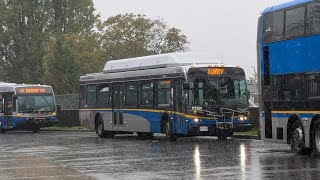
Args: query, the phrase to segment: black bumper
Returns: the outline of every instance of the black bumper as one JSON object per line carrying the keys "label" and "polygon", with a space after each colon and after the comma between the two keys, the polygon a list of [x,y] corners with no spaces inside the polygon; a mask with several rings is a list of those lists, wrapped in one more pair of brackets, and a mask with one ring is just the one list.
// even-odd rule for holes
{"label": "black bumper", "polygon": [[49,127],[57,124],[58,122],[56,121],[40,119],[29,119],[26,121],[21,121],[16,123],[15,129],[20,129],[29,130],[34,128],[35,126],[40,128],[43,127]]}
{"label": "black bumper", "polygon": [[229,136],[231,136],[232,135],[234,130],[231,124],[229,123],[220,123],[216,125],[209,125],[205,127],[208,127],[207,131],[203,131],[207,129],[203,128],[200,128],[203,126],[193,126],[188,129],[188,135],[191,136],[217,136],[222,134],[226,134]]}

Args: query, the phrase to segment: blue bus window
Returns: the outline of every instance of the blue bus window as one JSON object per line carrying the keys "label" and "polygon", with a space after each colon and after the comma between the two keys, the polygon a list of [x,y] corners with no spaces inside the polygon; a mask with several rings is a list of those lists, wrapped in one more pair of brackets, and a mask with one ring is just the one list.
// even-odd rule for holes
{"label": "blue bus window", "polygon": [[320,33],[320,3],[311,3],[307,5],[307,22],[306,33],[309,34]]}
{"label": "blue bus window", "polygon": [[282,11],[276,11],[278,12],[267,13],[264,19],[264,24],[263,39],[265,43],[270,42],[278,41],[283,39],[284,31],[283,33],[284,20],[283,16],[284,12]]}
{"label": "blue bus window", "polygon": [[287,38],[300,36],[304,35],[305,13],[305,8],[304,6],[302,7],[296,8],[289,10],[286,11],[286,20],[285,33],[285,37]]}

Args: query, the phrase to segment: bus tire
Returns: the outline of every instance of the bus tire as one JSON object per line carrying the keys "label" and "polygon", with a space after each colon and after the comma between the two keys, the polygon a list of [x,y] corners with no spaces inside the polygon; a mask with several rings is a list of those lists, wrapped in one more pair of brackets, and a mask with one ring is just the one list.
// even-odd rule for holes
{"label": "bus tire", "polygon": [[303,126],[301,122],[299,121],[295,121],[293,124],[293,126],[290,139],[290,145],[293,152],[303,155],[312,153],[311,152],[310,149],[305,147],[305,144],[304,139],[305,139],[304,135]]}
{"label": "bus tire", "polygon": [[4,134],[6,131],[3,127],[2,129],[1,127],[0,132]]}
{"label": "bus tire", "polygon": [[316,119],[314,124],[313,125],[312,130],[311,139],[311,143],[313,154],[316,156],[320,156],[320,119]]}
{"label": "bus tire", "polygon": [[104,125],[103,120],[101,116],[98,116],[97,120],[96,121],[96,134],[101,138],[103,138],[107,136],[107,134],[104,129]]}
{"label": "bus tire", "polygon": [[166,122],[166,135],[170,140],[171,141],[176,141],[177,139],[177,135],[172,133],[172,130],[170,122]]}

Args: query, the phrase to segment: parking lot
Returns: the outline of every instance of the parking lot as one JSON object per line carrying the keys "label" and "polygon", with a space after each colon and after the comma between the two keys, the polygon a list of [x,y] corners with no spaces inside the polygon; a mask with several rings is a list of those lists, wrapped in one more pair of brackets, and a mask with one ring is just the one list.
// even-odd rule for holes
{"label": "parking lot", "polygon": [[236,140],[219,141],[213,137],[200,137],[180,138],[175,142],[171,142],[162,137],[157,137],[152,140],[144,140],[132,135],[128,136],[121,135],[111,139],[101,139],[91,132],[40,131],[40,133],[22,132],[10,132],[0,135],[1,148],[0,163],[0,179],[223,179],[227,178],[236,179],[316,179],[320,174],[320,159],[312,156],[302,156],[291,153],[289,146],[267,143],[257,140]]}

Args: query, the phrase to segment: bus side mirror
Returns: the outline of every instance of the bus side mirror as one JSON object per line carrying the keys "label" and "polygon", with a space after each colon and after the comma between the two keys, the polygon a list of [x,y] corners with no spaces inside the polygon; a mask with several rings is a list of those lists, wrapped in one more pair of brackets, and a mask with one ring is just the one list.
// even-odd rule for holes
{"label": "bus side mirror", "polygon": [[57,105],[57,111],[60,112],[61,111],[61,107],[58,103]]}
{"label": "bus side mirror", "polygon": [[184,82],[183,85],[183,89],[186,90],[190,90],[191,86],[190,88],[190,83],[188,82]]}

